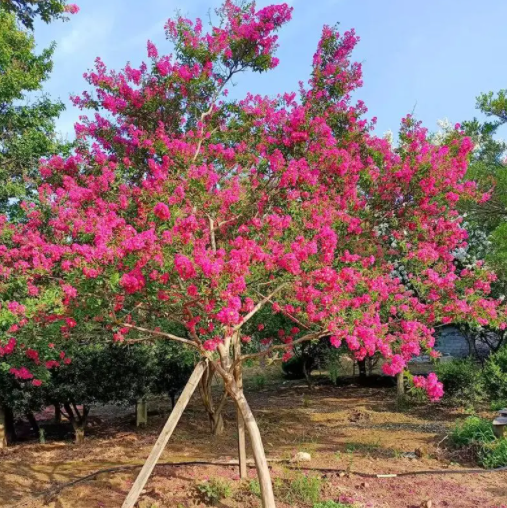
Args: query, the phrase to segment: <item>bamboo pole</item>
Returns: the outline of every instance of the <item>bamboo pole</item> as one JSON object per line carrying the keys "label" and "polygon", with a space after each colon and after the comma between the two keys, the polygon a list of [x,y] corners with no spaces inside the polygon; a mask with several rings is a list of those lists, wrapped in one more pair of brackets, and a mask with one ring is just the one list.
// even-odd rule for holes
{"label": "bamboo pole", "polygon": [[137,478],[123,504],[121,508],[133,508],[138,499],[140,494],[147,482],[154,468],[173,432],[181,416],[197,386],[207,366],[207,360],[203,360],[197,364],[167,421]]}

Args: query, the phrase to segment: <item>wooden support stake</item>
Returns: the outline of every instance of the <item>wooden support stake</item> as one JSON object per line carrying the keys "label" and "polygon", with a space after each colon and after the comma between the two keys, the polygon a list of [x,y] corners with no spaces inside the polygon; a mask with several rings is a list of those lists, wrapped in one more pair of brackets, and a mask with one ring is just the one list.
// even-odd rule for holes
{"label": "wooden support stake", "polygon": [[197,364],[167,421],[152,450],[123,504],[121,508],[133,508],[138,499],[140,494],[147,482],[154,468],[173,432],[182,414],[197,386],[207,366],[207,360],[203,360]]}
{"label": "wooden support stake", "polygon": [[142,426],[146,426],[148,422],[148,415],[147,410],[148,408],[146,399],[141,399],[137,401],[136,406],[136,425],[137,427]]}
{"label": "wooden support stake", "polygon": [[7,445],[7,439],[6,422],[5,413],[2,407],[0,405],[0,448],[5,448]]}

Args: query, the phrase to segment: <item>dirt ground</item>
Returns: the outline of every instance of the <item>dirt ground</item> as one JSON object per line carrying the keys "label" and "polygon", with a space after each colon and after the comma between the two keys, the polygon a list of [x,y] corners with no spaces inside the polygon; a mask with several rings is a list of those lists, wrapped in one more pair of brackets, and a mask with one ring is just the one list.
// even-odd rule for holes
{"label": "dirt ground", "polygon": [[[507,508],[507,472],[485,474],[437,474],[388,478],[364,478],[353,472],[382,474],[412,471],[460,469],[471,465],[453,462],[456,458],[445,449],[445,437],[457,418],[465,416],[459,411],[436,405],[423,405],[400,410],[395,406],[393,388],[370,388],[353,385],[343,386],[317,385],[312,392],[301,382],[269,383],[264,388],[258,378],[252,377],[247,394],[261,429],[268,457],[274,459],[289,459],[301,451],[310,453],[312,458],[306,467],[339,469],[347,472],[317,472],[289,469],[284,465],[274,462],[272,469],[280,508],[313,506],[288,497],[287,482],[304,474],[317,475],[322,479],[322,499],[340,501],[361,508],[443,508]],[[46,506],[53,508],[119,508],[138,471],[125,471],[102,474],[88,481],[71,486],[52,496],[40,496],[49,489],[102,469],[124,465],[141,464],[148,454],[169,412],[169,403],[158,400],[151,403],[148,427],[140,429],[135,428],[133,408],[93,408],[94,417],[84,445],[78,447],[72,443],[70,434],[65,438],[51,424],[51,411],[38,415],[46,429],[47,443],[42,445],[31,439],[0,452],[0,507],[35,508]],[[211,478],[227,479],[232,486],[232,495],[216,506],[257,508],[261,505],[249,482],[239,482],[237,467],[195,466],[159,466],[149,482],[141,499],[141,508],[192,507],[205,506],[196,495],[196,484]],[[209,432],[207,419],[198,398],[193,398],[162,457],[163,462],[235,459],[236,441],[233,405],[228,405],[225,414],[229,430],[222,436],[212,437]],[[253,468],[248,471],[252,480],[256,476]]]}

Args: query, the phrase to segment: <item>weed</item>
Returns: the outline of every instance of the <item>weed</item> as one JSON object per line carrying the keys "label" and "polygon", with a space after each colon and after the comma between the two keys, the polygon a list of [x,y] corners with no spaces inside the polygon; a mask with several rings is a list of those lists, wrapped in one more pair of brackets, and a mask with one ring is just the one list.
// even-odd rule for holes
{"label": "weed", "polygon": [[482,466],[488,469],[491,469],[506,466],[507,464],[507,439],[503,438],[484,445],[482,449],[479,453],[479,460]]}
{"label": "weed", "polygon": [[266,384],[266,379],[265,375],[261,374],[256,374],[252,379],[255,387],[257,390],[261,390],[265,388]]}
{"label": "weed", "polygon": [[495,437],[492,424],[487,420],[482,419],[476,416],[471,416],[462,422],[458,422],[450,436],[451,442],[457,447],[462,447],[473,444],[488,443],[494,441]]}
{"label": "weed", "polygon": [[196,487],[197,492],[202,501],[209,505],[213,506],[217,504],[220,500],[231,496],[232,491],[230,484],[226,480],[212,478],[211,480],[202,482],[197,484]]}
{"label": "weed", "polygon": [[290,503],[300,502],[307,503],[316,503],[319,501],[321,493],[323,480],[320,477],[311,475],[306,475],[302,473],[298,473],[294,479],[290,480],[275,479],[274,486],[277,496]]}
{"label": "weed", "polygon": [[249,492],[258,497],[260,497],[261,493],[260,485],[258,481],[259,480],[251,480],[248,485]]}

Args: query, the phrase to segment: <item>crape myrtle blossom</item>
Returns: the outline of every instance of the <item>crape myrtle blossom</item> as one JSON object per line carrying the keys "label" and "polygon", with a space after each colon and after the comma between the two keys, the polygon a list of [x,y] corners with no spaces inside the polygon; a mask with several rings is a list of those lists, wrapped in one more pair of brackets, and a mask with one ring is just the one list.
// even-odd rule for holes
{"label": "crape myrtle blossom", "polygon": [[[52,157],[40,163],[41,183],[35,200],[24,205],[26,220],[12,225],[5,216],[1,220],[0,273],[2,284],[3,337],[0,341],[0,356],[18,379],[44,378],[44,369],[59,368],[69,357],[59,356],[71,342],[94,329],[102,337],[122,342],[164,336],[192,346],[212,361],[231,388],[232,344],[262,336],[261,356],[281,352],[286,360],[297,343],[328,336],[335,347],[346,345],[359,360],[379,352],[385,359],[384,372],[392,376],[402,371],[411,358],[434,347],[434,325],[457,321],[505,328],[505,309],[488,295],[495,275],[479,263],[464,271],[457,268],[455,253],[467,248],[467,234],[456,208],[457,199],[481,200],[474,183],[463,180],[473,145],[457,127],[447,137],[445,146],[432,143],[425,130],[409,116],[403,120],[398,144],[374,135],[363,102],[354,103],[350,96],[362,83],[361,65],[350,60],[358,38],[353,30],[340,34],[332,27],[324,27],[313,61],[310,80],[297,91],[271,98],[250,94],[235,103],[227,100],[227,85],[243,71],[263,72],[276,67],[277,30],[291,18],[291,8],[284,3],[256,10],[255,4],[240,8],[227,0],[218,12],[222,23],[206,32],[200,20],[177,19],[166,24],[166,34],[174,43],[175,55],[167,55],[149,41],[147,63],[110,72],[99,58],[86,78],[94,91],[72,99],[78,108],[95,111],[75,124],[79,145],[72,157]],[[241,330],[266,305],[292,323],[286,330]],[[416,380],[435,400],[442,394],[437,379]],[[166,331],[172,322],[186,330],[178,337]]]}

